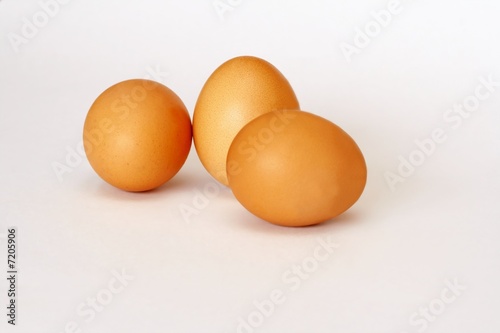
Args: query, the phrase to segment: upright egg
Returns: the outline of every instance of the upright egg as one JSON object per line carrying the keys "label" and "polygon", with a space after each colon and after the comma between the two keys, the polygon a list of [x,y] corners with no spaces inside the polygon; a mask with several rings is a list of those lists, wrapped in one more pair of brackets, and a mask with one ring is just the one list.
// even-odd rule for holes
{"label": "upright egg", "polygon": [[196,104],[193,117],[193,137],[197,153],[202,163],[209,173],[221,183],[228,185],[226,170],[226,160],[230,144],[241,128],[256,117],[274,110],[291,109],[299,109],[299,104],[292,88],[287,80],[278,69],[268,62],[259,58],[250,56],[241,56],[230,60],[218,67],[208,79],[202,89]]}
{"label": "upright egg", "polygon": [[192,130],[190,118],[186,108],[180,98],[171,90],[162,84],[148,80],[134,79],[121,82],[112,86],[99,95],[91,107],[85,120],[83,137],[85,151],[90,164],[99,176],[113,186],[128,191],[145,191],[153,189],[168,181],[177,173],[184,163],[190,150],[192,138]]}
{"label": "upright egg", "polygon": [[364,189],[367,177],[367,171],[363,154],[353,139],[338,126],[323,118],[303,111],[281,111],[264,114],[248,123],[236,136],[230,147],[227,159],[229,185],[238,201],[253,214],[271,223],[286,226],[306,226],[320,223],[335,217],[349,209],[360,197]]}

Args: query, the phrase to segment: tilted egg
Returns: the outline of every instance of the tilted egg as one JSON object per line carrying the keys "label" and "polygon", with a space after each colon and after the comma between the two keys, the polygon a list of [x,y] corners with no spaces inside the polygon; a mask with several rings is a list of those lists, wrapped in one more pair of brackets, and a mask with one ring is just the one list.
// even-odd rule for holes
{"label": "tilted egg", "polygon": [[227,158],[227,165],[229,185],[238,201],[253,214],[271,223],[286,226],[303,226],[317,224],[337,216],[347,210],[356,202],[363,192],[367,177],[367,171],[363,154],[353,139],[339,127],[326,119],[303,111],[278,111],[262,115],[248,123],[236,136],[230,147]]}
{"label": "tilted egg", "polygon": [[203,86],[196,104],[193,117],[193,134],[195,147],[201,162],[210,174],[220,182],[226,185],[228,184],[226,173],[226,159],[230,144],[243,126],[256,117],[274,110],[291,109],[299,109],[299,104],[292,88],[286,78],[270,63],[262,59],[250,56],[241,56],[227,61],[214,71]]}

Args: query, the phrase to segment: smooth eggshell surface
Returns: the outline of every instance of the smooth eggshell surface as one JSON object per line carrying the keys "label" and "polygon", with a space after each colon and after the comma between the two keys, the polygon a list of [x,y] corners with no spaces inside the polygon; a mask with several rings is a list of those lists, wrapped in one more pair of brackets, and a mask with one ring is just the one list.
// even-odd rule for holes
{"label": "smooth eggshell surface", "polygon": [[173,91],[161,84],[147,80],[135,79],[121,82],[107,89],[95,100],[86,117],[84,128],[84,145],[86,154],[91,165],[98,175],[107,182],[116,187],[128,191],[145,191],[153,189],[165,183],[177,173],[184,163],[191,147],[192,133],[190,117],[182,101]]}
{"label": "smooth eggshell surface", "polygon": [[253,214],[271,223],[286,226],[305,226],[323,222],[339,215],[352,206],[363,193],[367,177],[367,169],[362,153],[352,138],[338,126],[325,119],[307,112],[297,111],[270,112],[257,118],[246,125],[236,136],[229,150],[227,161],[229,185],[239,202]]}
{"label": "smooth eggshell surface", "polygon": [[299,104],[292,88],[286,78],[272,65],[266,61],[259,58],[248,56],[242,56],[230,60],[221,65],[208,79],[201,91],[195,107],[193,118],[193,131],[194,143],[200,160],[209,173],[220,182],[226,185],[228,184],[226,173],[226,159],[230,144],[240,129],[250,121],[260,115],[274,110],[289,109],[299,109]]}

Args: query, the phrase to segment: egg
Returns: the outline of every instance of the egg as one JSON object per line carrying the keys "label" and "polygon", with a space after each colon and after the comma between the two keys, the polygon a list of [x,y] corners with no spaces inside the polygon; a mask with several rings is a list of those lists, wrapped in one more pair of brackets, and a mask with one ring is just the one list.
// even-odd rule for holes
{"label": "egg", "polygon": [[285,111],[272,112],[262,115],[245,125],[235,137],[229,149],[227,163],[229,185],[238,201],[253,214],[273,224],[296,227],[317,224],[333,218],[346,211],[356,202],[363,192],[367,178],[367,170],[365,160],[361,151],[353,139],[338,126],[323,118],[304,111]]}
{"label": "egg", "polygon": [[151,190],[165,183],[177,173],[184,163],[190,150],[192,138],[192,131],[191,122],[187,109],[179,97],[171,90],[162,84],[148,80],[134,79],[121,82],[112,86],[99,95],[90,108],[85,120],[83,137],[85,153],[91,166],[100,177],[110,184],[123,190],[136,192]]}
{"label": "egg", "polygon": [[229,147],[234,138],[243,126],[256,117],[274,110],[289,109],[299,109],[299,104],[292,88],[286,78],[270,63],[260,58],[249,56],[242,56],[229,60],[216,69],[203,86],[196,104],[193,116],[193,137],[196,150],[203,165],[212,176],[224,185],[228,185],[226,170],[226,160]]}

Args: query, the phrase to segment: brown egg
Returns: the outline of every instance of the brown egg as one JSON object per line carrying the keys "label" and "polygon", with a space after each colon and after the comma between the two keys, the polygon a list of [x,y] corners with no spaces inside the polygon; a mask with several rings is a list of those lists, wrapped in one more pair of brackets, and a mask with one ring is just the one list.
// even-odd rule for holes
{"label": "brown egg", "polygon": [[184,163],[191,147],[192,133],[190,117],[182,101],[173,91],[161,84],[147,80],[135,79],[121,82],[105,90],[95,101],[88,112],[85,122],[83,139],[86,154],[91,165],[98,175],[107,182],[116,187],[128,191],[145,191],[153,189],[165,183],[177,173]]}
{"label": "brown egg", "polygon": [[352,138],[338,126],[323,118],[303,111],[279,111],[261,115],[242,128],[235,138],[230,147],[227,159],[229,185],[239,202],[253,214],[272,223],[285,226],[306,226],[320,223],[337,216],[352,206],[363,193],[367,176],[366,164],[362,153]]}
{"label": "brown egg", "polygon": [[230,144],[240,129],[250,121],[260,115],[274,110],[287,109],[299,109],[299,104],[294,92],[286,78],[272,65],[266,61],[255,57],[247,56],[241,56],[230,60],[221,65],[209,78],[202,89],[195,107],[193,118],[193,134],[195,146],[200,160],[209,173],[220,182],[226,185],[228,184],[226,173],[226,158]]}

